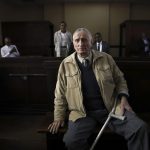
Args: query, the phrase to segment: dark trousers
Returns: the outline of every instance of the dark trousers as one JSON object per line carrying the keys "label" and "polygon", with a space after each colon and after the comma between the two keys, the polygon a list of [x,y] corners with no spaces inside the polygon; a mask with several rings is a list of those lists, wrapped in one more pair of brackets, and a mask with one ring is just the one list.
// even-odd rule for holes
{"label": "dark trousers", "polygon": [[[69,121],[68,125],[68,129],[64,136],[63,140],[68,150],[89,150],[89,148],[90,148],[88,143],[87,140],[89,137],[91,135],[98,124],[99,123],[104,123],[106,119],[108,114],[107,114],[106,110],[101,111],[100,109],[99,111],[89,112],[88,113],[86,117],[78,119],[75,122]],[[126,118],[124,121],[112,118],[109,123],[108,126],[112,131],[118,134],[123,136],[127,141],[128,150],[149,150],[149,149],[148,128],[146,123],[134,114],[130,112],[126,111],[125,114]]]}

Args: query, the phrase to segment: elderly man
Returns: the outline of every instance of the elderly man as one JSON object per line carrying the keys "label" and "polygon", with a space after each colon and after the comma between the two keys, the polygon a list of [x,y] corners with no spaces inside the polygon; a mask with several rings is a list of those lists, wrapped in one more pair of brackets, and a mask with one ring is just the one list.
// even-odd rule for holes
{"label": "elderly man", "polygon": [[[123,136],[127,140],[128,150],[149,150],[148,141],[148,136],[147,127],[146,123],[137,116],[132,109],[128,102],[129,97],[127,85],[122,72],[120,70],[113,59],[109,54],[103,52],[99,53],[99,52],[91,49],[92,45],[92,35],[87,29],[83,28],[79,28],[74,32],[73,37],[73,41],[75,52],[63,60],[59,67],[58,76],[55,92],[55,101],[54,120],[48,127],[51,133],[57,133],[59,128],[64,125],[65,116],[66,110],[69,110],[68,129],[64,136],[63,140],[68,150],[89,150],[89,145],[87,140],[94,130],[99,123],[104,123],[104,122],[112,108],[116,97],[118,98],[117,110],[115,113],[126,116],[126,120],[111,119],[108,127],[113,131]],[[85,59],[88,61],[85,63]]]}

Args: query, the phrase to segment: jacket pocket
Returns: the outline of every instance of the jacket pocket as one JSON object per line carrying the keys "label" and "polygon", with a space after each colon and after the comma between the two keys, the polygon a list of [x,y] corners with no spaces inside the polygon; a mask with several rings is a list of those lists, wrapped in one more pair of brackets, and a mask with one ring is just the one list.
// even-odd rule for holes
{"label": "jacket pocket", "polygon": [[102,78],[99,80],[103,80],[102,81],[107,83],[114,84],[113,76],[109,66],[105,65],[107,66],[105,66],[102,68],[98,68],[100,74],[100,78]]}
{"label": "jacket pocket", "polygon": [[101,84],[104,93],[103,93],[105,96],[106,97],[109,99],[111,99],[112,96],[115,88],[115,83],[113,77],[113,75],[111,71],[109,66],[106,66],[102,68],[99,68],[99,72],[100,76],[98,77],[101,79],[98,79],[102,81],[101,82],[102,86]]}
{"label": "jacket pocket", "polygon": [[67,88],[74,88],[78,87],[77,76],[78,78],[77,72],[73,72],[73,73],[66,74],[68,73],[65,74],[67,81]]}

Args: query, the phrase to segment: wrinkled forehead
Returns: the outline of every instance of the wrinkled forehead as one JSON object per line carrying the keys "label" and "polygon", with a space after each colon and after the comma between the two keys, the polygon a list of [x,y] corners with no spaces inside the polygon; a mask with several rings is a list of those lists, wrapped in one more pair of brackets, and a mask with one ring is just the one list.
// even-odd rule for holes
{"label": "wrinkled forehead", "polygon": [[73,40],[80,39],[86,39],[90,41],[91,41],[90,35],[86,32],[84,31],[78,31],[80,32],[75,32],[73,35]]}

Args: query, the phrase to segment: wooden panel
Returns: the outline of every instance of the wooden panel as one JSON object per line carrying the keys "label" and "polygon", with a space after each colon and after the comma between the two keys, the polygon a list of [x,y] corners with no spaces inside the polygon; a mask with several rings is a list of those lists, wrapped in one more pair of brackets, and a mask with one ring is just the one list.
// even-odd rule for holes
{"label": "wooden panel", "polygon": [[[124,22],[120,25],[120,30],[121,34],[120,32],[121,39],[120,44],[121,48],[120,53],[123,55],[122,49],[124,44],[125,44],[126,48],[125,49],[124,56],[126,57],[133,56],[137,56],[142,57],[140,52],[137,46],[138,46],[138,43],[137,43],[140,38],[141,38],[141,34],[144,32],[145,33],[149,36],[150,36],[150,20],[128,20]],[[125,43],[123,44],[124,41]]]}
{"label": "wooden panel", "polygon": [[[27,58],[1,59],[0,62],[0,66],[1,76],[0,78],[2,81],[0,85],[0,88],[3,93],[1,93],[0,103],[2,108],[1,111],[22,111],[27,112],[27,111],[31,112],[32,110],[43,111],[48,111],[48,96],[47,79],[47,75],[43,66],[43,60],[42,58],[38,57],[32,58],[25,57]],[[45,61],[47,59],[45,58],[44,58]]]}
{"label": "wooden panel", "polygon": [[125,60],[120,60],[116,61],[121,70],[124,72],[125,77],[127,81],[128,87],[129,89],[130,99],[129,99],[132,106],[136,112],[149,112],[150,105],[149,98],[150,88],[147,87],[150,85],[150,70],[147,68],[150,68],[150,62],[148,59],[142,60],[133,60],[127,59]]}
{"label": "wooden panel", "polygon": [[12,38],[12,42],[17,46],[19,51],[21,54],[21,56],[53,56],[53,33],[53,24],[47,21],[28,21],[24,22],[2,22],[2,37],[8,36]]}
{"label": "wooden panel", "polygon": [[[54,93],[59,65],[63,58],[45,57],[21,57],[23,58],[5,59],[0,59],[0,73],[1,71],[0,78],[0,106],[2,107],[1,111],[3,111],[4,105],[7,107],[16,109],[20,110],[24,108],[27,110],[48,111],[53,111],[54,105]],[[125,59],[115,58],[116,62],[120,68],[124,73],[129,89],[130,99],[129,99],[132,106],[136,112],[149,112],[150,103],[149,100],[150,87],[149,89],[150,81],[150,59]]]}
{"label": "wooden panel", "polygon": [[50,109],[50,111],[53,111],[54,109],[54,92],[56,84],[58,70],[61,60],[52,60],[54,61],[50,60],[52,61],[47,61],[43,62],[45,63],[45,68],[48,76],[47,81],[48,92],[49,98],[49,104],[48,102]]}

